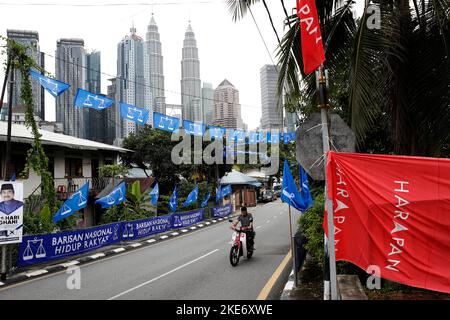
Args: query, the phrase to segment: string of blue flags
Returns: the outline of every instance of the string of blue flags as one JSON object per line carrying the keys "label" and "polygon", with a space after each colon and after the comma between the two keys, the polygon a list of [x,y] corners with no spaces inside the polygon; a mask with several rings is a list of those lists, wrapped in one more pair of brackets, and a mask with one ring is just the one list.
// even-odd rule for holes
{"label": "string of blue flags", "polygon": [[[238,143],[240,142],[251,145],[261,143],[279,144],[281,140],[285,144],[295,140],[295,132],[281,133],[283,132],[259,132],[253,131],[247,132],[242,130],[232,129],[228,129],[220,126],[206,125],[200,122],[193,122],[188,120],[184,120],[181,127],[181,119],[156,112],[153,112],[153,127],[162,130],[170,132],[177,132],[183,126],[185,133],[196,136],[203,136],[208,132],[212,140],[226,138]],[[74,101],[74,108],[90,108],[98,110],[103,110],[109,108],[114,104],[114,100],[101,94],[97,94],[78,88]],[[145,125],[148,121],[150,114],[148,109],[120,102],[120,116],[123,118],[141,125]],[[68,89],[70,85],[65,83],[43,75],[36,71],[30,70],[29,75],[37,80],[43,88],[56,98]]]}

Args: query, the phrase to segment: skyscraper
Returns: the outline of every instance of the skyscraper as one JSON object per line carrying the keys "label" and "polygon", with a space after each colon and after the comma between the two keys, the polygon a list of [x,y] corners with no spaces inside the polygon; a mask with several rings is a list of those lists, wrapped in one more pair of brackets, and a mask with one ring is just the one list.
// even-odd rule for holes
{"label": "skyscraper", "polygon": [[146,90],[150,90],[150,94],[145,95],[151,100],[146,102],[146,105],[151,106],[154,112],[165,113],[165,101],[164,82],[163,63],[162,48],[157,24],[156,24],[153,14],[147,29],[146,38],[144,49],[145,76],[146,80]]}
{"label": "skyscraper", "polygon": [[104,136],[104,143],[110,144],[114,144],[116,137],[116,131],[120,133],[120,123],[118,120],[118,114],[119,110],[118,109],[117,87],[116,82],[117,78],[107,79],[112,82],[107,87],[107,96],[112,99],[113,99],[114,103],[110,107],[105,110],[106,112],[105,116],[106,124],[106,128]]}
{"label": "skyscraper", "polygon": [[282,129],[283,125],[282,107],[278,98],[277,93],[277,87],[278,73],[276,65],[264,65],[260,70],[261,104],[262,102],[262,122],[261,120],[262,129]]}
{"label": "skyscraper", "polygon": [[194,121],[203,121],[203,116],[201,102],[202,94],[201,90],[200,69],[200,62],[198,56],[198,51],[195,36],[189,21],[189,24],[185,33],[185,38],[183,43],[181,67],[182,78],[181,79],[181,103],[183,107],[183,119]]}
{"label": "skyscraper", "polygon": [[[122,41],[118,44],[117,65],[117,78],[116,82],[117,88],[116,90],[117,102],[122,102],[142,108],[146,108],[150,110],[151,106],[145,104],[146,100],[150,102],[150,98],[146,98],[146,94],[150,94],[148,90],[146,91],[144,71],[144,46],[143,39],[136,34],[136,29],[132,27],[129,35],[125,36]],[[121,127],[115,138],[121,139],[126,137],[131,133],[136,132],[136,123],[122,118],[121,123]],[[120,111],[118,110],[116,117],[118,123],[119,121]],[[151,115],[148,123],[151,124]]]}
{"label": "skyscraper", "polygon": [[[37,31],[19,30],[7,29],[7,37],[25,46],[31,47],[26,50],[27,54],[32,57],[36,64],[43,68],[45,67],[44,62],[44,55],[40,52],[39,43],[39,35]],[[44,91],[39,82],[35,79],[31,79],[33,96],[33,109],[35,116],[38,116],[41,120],[45,120],[45,112]],[[8,97],[12,97],[12,107],[22,105],[22,102],[20,97],[21,91],[21,83],[22,77],[19,70],[15,70],[14,75],[15,81],[12,94],[10,91],[10,87],[8,85]]]}
{"label": "skyscraper", "polygon": [[78,88],[85,89],[86,77],[86,56],[84,46],[84,40],[80,39],[61,39],[57,41],[56,58],[55,57],[56,66],[56,78],[72,86],[56,99],[56,122],[63,122],[63,129],[65,134],[81,138],[87,138],[85,127],[90,124],[85,122],[88,117],[89,112],[88,108],[74,108],[74,99]]}
{"label": "skyscraper", "polygon": [[239,103],[239,92],[229,81],[225,79],[214,91],[214,124],[227,128],[236,129],[243,129],[243,122],[241,116],[241,106]]}
{"label": "skyscraper", "polygon": [[211,83],[203,83],[202,92],[202,96],[203,118],[203,122],[208,125],[213,123],[214,117],[214,91],[213,87]]}
{"label": "skyscraper", "polygon": [[[86,90],[93,93],[100,94],[101,92],[101,55],[99,51],[93,51],[93,52],[86,54]],[[87,139],[96,141],[100,142],[104,142],[105,133],[106,127],[106,120],[104,110],[88,109],[87,112],[88,117],[85,120],[89,125],[85,127],[85,135]]]}

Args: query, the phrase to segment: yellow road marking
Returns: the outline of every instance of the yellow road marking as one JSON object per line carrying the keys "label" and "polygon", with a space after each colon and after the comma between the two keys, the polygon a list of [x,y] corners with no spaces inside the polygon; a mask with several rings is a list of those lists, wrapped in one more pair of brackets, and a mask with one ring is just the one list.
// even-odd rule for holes
{"label": "yellow road marking", "polygon": [[292,256],[292,254],[291,250],[290,250],[281,263],[275,271],[258,296],[256,300],[266,300],[273,287],[283,271],[290,260]]}

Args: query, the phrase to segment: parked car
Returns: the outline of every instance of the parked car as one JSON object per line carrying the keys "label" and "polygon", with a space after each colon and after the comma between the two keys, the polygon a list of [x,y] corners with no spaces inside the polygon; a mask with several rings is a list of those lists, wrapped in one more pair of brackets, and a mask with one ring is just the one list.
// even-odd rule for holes
{"label": "parked car", "polygon": [[270,202],[276,200],[276,196],[274,194],[271,190],[264,190],[266,191],[262,191],[258,199],[258,202],[262,202],[262,203],[266,202]]}

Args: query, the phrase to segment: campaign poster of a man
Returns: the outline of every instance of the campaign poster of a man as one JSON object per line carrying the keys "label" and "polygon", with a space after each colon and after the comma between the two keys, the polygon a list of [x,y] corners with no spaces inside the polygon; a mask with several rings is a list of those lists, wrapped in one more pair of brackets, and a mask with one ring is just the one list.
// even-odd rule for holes
{"label": "campaign poster of a man", "polygon": [[0,212],[4,213],[4,214],[8,215],[12,213],[23,206],[23,202],[15,199],[15,192],[14,185],[11,183],[2,183],[0,189],[1,193],[0,194],[1,198],[0,207]]}

